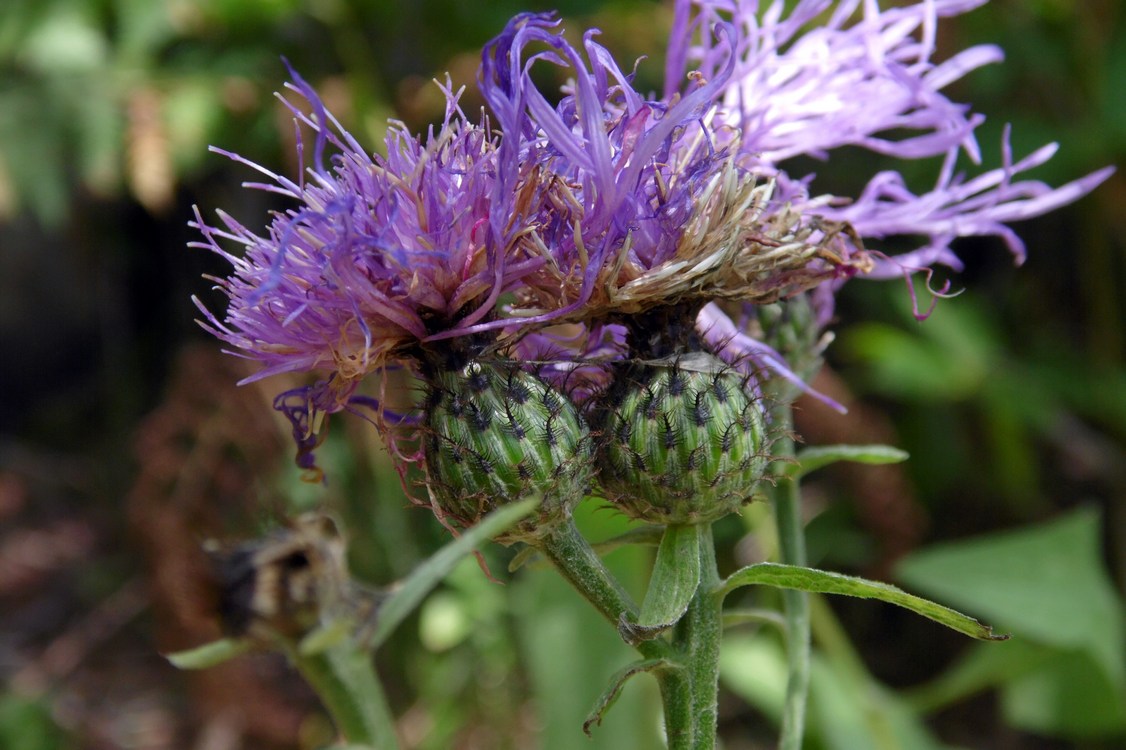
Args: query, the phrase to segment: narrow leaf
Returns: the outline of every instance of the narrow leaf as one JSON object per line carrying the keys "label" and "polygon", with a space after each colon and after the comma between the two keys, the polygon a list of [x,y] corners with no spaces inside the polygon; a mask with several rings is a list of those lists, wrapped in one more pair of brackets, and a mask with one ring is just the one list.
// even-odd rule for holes
{"label": "narrow leaf", "polygon": [[[592,543],[591,547],[602,556],[624,546],[633,545],[657,547],[662,539],[664,528],[657,526],[642,526],[629,529],[623,533],[597,543]],[[526,547],[518,552],[511,560],[508,567],[509,572],[513,572],[526,565],[531,565],[543,562],[543,558],[535,547]]]}
{"label": "narrow leaf", "polygon": [[172,665],[180,669],[187,670],[205,669],[222,663],[251,649],[251,643],[247,640],[240,640],[224,638],[192,649],[172,653],[165,656]]}
{"label": "narrow leaf", "polygon": [[592,547],[598,552],[603,555],[613,551],[620,547],[632,544],[657,547],[663,538],[663,527],[646,525],[632,528],[623,533],[597,543],[593,543]]}
{"label": "narrow leaf", "polygon": [[699,525],[674,525],[667,528],[659,545],[653,570],[637,624],[643,628],[660,627],[669,628],[678,621],[686,611],[699,585],[700,580]]}
{"label": "narrow leaf", "polygon": [[881,600],[908,609],[964,634],[982,640],[1008,640],[1008,635],[995,635],[990,627],[968,616],[949,608],[903,591],[893,586],[856,577],[798,566],[769,563],[760,563],[742,569],[732,574],[725,583],[723,590],[724,595],[739,587],[756,584],[815,593],[833,594]]}
{"label": "narrow leaf", "polygon": [[357,626],[349,618],[335,618],[328,623],[320,626],[310,632],[302,638],[298,644],[298,650],[300,654],[307,656],[321,653],[351,637]]}
{"label": "narrow leaf", "polygon": [[806,448],[797,454],[795,463],[787,466],[785,473],[795,479],[836,462],[845,461],[869,464],[890,464],[905,461],[910,455],[906,452],[887,445],[831,445]]}
{"label": "narrow leaf", "polygon": [[539,558],[537,548],[532,546],[525,546],[512,558],[508,566],[508,570],[511,574],[515,572],[525,565],[535,561]]}
{"label": "narrow leaf", "polygon": [[600,696],[583,724],[583,732],[590,737],[592,725],[600,725],[605,714],[617,700],[625,684],[630,678],[639,673],[656,671],[679,667],[668,660],[662,659],[650,659],[631,663],[611,676],[611,683]]}
{"label": "narrow leaf", "polygon": [[449,574],[463,558],[475,551],[477,547],[507,529],[539,507],[540,498],[534,497],[501,508],[493,512],[480,522],[440,549],[411,573],[383,604],[375,627],[368,645],[373,651],[383,644],[394,630],[436,585]]}

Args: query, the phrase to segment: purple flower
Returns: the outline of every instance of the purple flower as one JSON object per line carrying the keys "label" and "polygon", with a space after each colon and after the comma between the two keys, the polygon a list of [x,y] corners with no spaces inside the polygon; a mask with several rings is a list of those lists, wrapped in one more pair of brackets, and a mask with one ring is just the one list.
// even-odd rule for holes
{"label": "purple flower", "polygon": [[[1008,224],[1075,201],[1108,177],[1109,167],[1056,189],[1020,175],[1050,159],[1054,144],[1014,160],[1005,129],[1002,165],[969,179],[955,169],[960,155],[981,161],[974,133],[984,117],[941,93],[951,82],[1003,55],[993,45],[969,48],[942,62],[933,60],[938,19],[970,11],[987,0],[932,0],[881,10],[875,0],[773,0],[676,0],[662,95],[645,95],[590,30],[577,48],[565,40],[554,15],[519,15],[484,49],[478,82],[498,127],[467,121],[448,82],[446,119],[422,139],[393,123],[386,136],[386,157],[369,155],[328,113],[311,87],[295,74],[290,88],[309,104],[310,113],[287,101],[297,126],[301,174],[293,181],[227,152],[270,179],[252,186],[293,200],[260,235],[221,211],[218,226],[194,218],[204,246],[230,260],[234,273],[216,282],[230,302],[222,320],[199,303],[205,328],[262,367],[250,380],[284,372],[328,373],[319,384],[279,395],[279,409],[291,418],[303,457],[315,447],[321,415],[348,408],[375,406],[382,420],[390,419],[381,405],[354,393],[364,376],[394,364],[414,365],[434,342],[456,337],[464,350],[504,341],[513,357],[540,359],[548,352],[606,360],[628,356],[651,312],[674,307],[691,311],[702,342],[730,363],[798,381],[780,356],[736,325],[728,311],[813,290],[820,326],[829,323],[834,289],[851,277],[885,278],[962,265],[950,245],[960,236],[1000,236],[1020,262],[1025,249]],[[842,146],[866,149],[888,158],[941,160],[933,189],[914,193],[897,171],[876,172],[856,196],[821,193],[814,175],[793,175],[790,160],[798,156],[827,160]],[[543,371],[550,380],[574,382],[583,394],[599,389],[605,370],[563,363]],[[533,67],[559,66],[571,80],[557,105],[534,84]],[[887,239],[911,237],[916,249],[891,256]]]}
{"label": "purple flower", "polygon": [[[284,372],[326,371],[330,375],[305,398],[321,412],[342,409],[363,376],[397,361],[410,360],[424,341],[473,334],[495,314],[497,300],[543,264],[522,221],[518,201],[530,202],[518,184],[520,164],[499,158],[499,140],[487,124],[470,124],[457,108],[457,94],[444,87],[448,103],[445,121],[424,139],[411,135],[402,124],[391,124],[385,140],[387,156],[372,156],[328,113],[311,87],[294,73],[291,88],[311,106],[311,115],[283,99],[296,118],[299,156],[312,146],[312,161],[295,182],[232,154],[225,154],[265,174],[271,182],[246,185],[292,198],[295,206],[274,214],[264,235],[257,234],[220,210],[221,227],[207,224],[197,211],[193,225],[204,237],[193,245],[212,250],[232,262],[233,274],[217,281],[230,303],[223,321],[197,301],[207,330],[262,367],[249,381]],[[226,245],[243,245],[241,256],[226,251]],[[312,144],[303,138],[301,125],[312,130]]]}
{"label": "purple flower", "polygon": [[[583,54],[565,40],[553,15],[519,15],[485,51],[480,86],[507,138],[519,136],[522,161],[535,164],[545,185],[538,234],[552,260],[530,281],[517,309],[539,321],[551,315],[587,319],[634,313],[684,300],[732,299],[770,301],[828,280],[864,271],[872,266],[864,250],[841,235],[845,225],[796,211],[775,198],[775,182],[758,178],[750,168],[756,163],[744,146],[741,129],[724,124],[718,106],[735,67],[733,26],[716,26],[713,42],[728,50],[726,65],[710,79],[694,75],[685,92],[650,101],[633,88],[630,80],[590,30],[584,37]],[[571,79],[561,102],[553,107],[532,81],[531,69],[541,61],[563,67]]]}
{"label": "purple flower", "polygon": [[[1020,262],[1025,249],[1007,223],[1041,214],[1080,198],[1109,176],[1109,167],[1056,189],[1019,176],[1051,158],[1054,144],[1014,161],[1005,129],[1002,166],[968,179],[954,170],[959,154],[980,162],[974,131],[985,118],[942,93],[948,85],[977,68],[1003,58],[997,46],[974,46],[942,62],[933,60],[937,20],[972,10],[987,0],[934,0],[881,10],[875,0],[800,0],[795,4],[749,0],[677,0],[662,97],[647,99],[589,30],[579,50],[564,39],[553,16],[518,16],[485,51],[480,85],[506,135],[520,137],[522,158],[536,164],[547,187],[538,235],[553,259],[530,280],[516,308],[531,319],[618,320],[656,306],[689,302],[701,311],[696,325],[710,346],[727,360],[795,379],[780,357],[739,330],[716,301],[766,302],[815,288],[822,325],[829,321],[833,290],[850,277],[910,277],[937,264],[961,268],[950,243],[961,236],[992,235],[1002,238]],[[841,146],[858,147],[898,159],[943,158],[934,187],[916,195],[896,171],[874,173],[858,196],[820,193],[813,175],[796,176],[787,171],[790,158],[803,156],[826,160]],[[531,67],[543,63],[561,66],[572,79],[555,107],[531,80]],[[905,236],[919,243],[911,252],[890,256],[886,239]]]}
{"label": "purple flower", "polygon": [[[971,11],[988,0],[935,0],[881,10],[874,0],[801,0],[787,13],[779,1],[762,8],[757,0],[682,0],[677,3],[666,68],[666,97],[674,95],[687,64],[707,78],[731,66],[730,52],[706,31],[718,23],[733,23],[738,28],[736,62],[722,97],[723,119],[742,131],[742,147],[755,157],[754,173],[778,183],[777,199],[789,202],[795,209],[848,225],[870,249],[893,235],[922,238],[917,250],[901,255],[878,257],[869,278],[898,277],[939,263],[960,270],[961,264],[950,245],[958,237],[992,235],[1002,238],[1020,263],[1024,258],[1024,245],[1006,223],[1040,215],[1076,200],[1107,178],[1114,168],[1105,168],[1058,188],[1016,176],[1048,161],[1057,148],[1053,143],[1014,163],[1006,127],[1001,166],[969,180],[954,170],[960,153],[979,164],[981,155],[973,132],[986,118],[947,98],[941,90],[978,67],[1003,60],[1002,50],[989,44],[968,48],[941,62],[933,60],[938,19]],[[933,189],[916,196],[896,171],[873,174],[858,197],[816,193],[813,175],[796,178],[785,170],[785,161],[799,154],[829,161],[833,148],[855,146],[900,159],[944,158]],[[891,133],[909,133],[895,140]]]}

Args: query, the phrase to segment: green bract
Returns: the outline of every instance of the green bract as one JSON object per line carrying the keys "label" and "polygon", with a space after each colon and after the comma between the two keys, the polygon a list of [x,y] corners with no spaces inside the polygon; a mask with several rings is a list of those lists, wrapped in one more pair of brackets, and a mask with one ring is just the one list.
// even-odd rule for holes
{"label": "green bract", "polygon": [[677,364],[633,366],[604,411],[599,459],[601,483],[608,498],[630,516],[652,523],[681,524],[708,522],[738,510],[750,497],[767,464],[766,435],[761,401],[748,391],[745,378],[708,355],[693,355],[692,367]]}
{"label": "green bract", "polygon": [[470,526],[491,509],[537,493],[543,496],[541,512],[518,528],[520,533],[546,531],[553,522],[563,518],[586,493],[593,477],[592,442],[588,426],[568,399],[537,377],[515,365],[475,360],[457,369],[438,371],[428,380],[425,425],[428,431],[425,443],[426,463],[430,491],[440,510],[461,525]]}

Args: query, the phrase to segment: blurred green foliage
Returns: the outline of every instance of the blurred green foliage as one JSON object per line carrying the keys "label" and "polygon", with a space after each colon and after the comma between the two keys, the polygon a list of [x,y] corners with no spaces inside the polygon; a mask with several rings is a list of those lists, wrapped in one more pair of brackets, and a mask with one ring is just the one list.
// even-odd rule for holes
{"label": "blurred green foliage", "polygon": [[0,746],[28,750],[62,750],[73,746],[69,737],[55,722],[51,715],[51,707],[47,701],[24,698],[15,694],[0,695]]}
{"label": "blurred green foliage", "polygon": [[985,660],[990,678],[1002,687],[1002,709],[1013,725],[1033,731],[1076,738],[1126,732],[1126,608],[1105,571],[1101,553],[1101,518],[1088,508],[1036,527],[923,549],[900,562],[896,576],[906,584],[943,601],[975,611],[1015,637],[1012,649],[1008,643],[987,654],[975,648],[957,668],[921,691],[933,701],[940,690],[957,684],[980,691],[988,684],[965,683],[963,675]]}
{"label": "blurred green foliage", "polygon": [[[209,259],[183,261],[189,205],[220,206],[248,222],[264,215],[269,200],[237,189],[250,171],[206,150],[211,143],[285,173],[295,170],[291,124],[270,93],[283,85],[287,57],[361,140],[377,150],[392,115],[419,129],[441,115],[442,100],[429,81],[450,71],[468,112],[481,105],[472,83],[480,47],[517,11],[558,8],[572,31],[594,24],[623,62],[649,54],[638,73],[643,88],[657,86],[668,9],[646,0],[470,3],[442,0],[407,3],[351,0],[5,0],[0,21],[0,351],[28,353],[30,336],[52,352],[77,352],[78,360],[27,358],[35,367],[75,369],[64,389],[53,373],[20,379],[6,356],[3,391],[14,419],[0,425],[3,441],[88,455],[99,469],[83,488],[81,511],[121,527],[131,467],[125,456],[136,421],[158,401],[173,352],[195,336],[189,292],[205,295]],[[868,610],[816,601],[811,747],[849,749],[972,746],[1110,748],[1126,736],[1122,595],[1126,574],[1126,306],[1120,291],[1126,286],[1126,186],[1120,174],[1076,206],[1016,228],[1029,244],[1030,261],[1017,272],[997,242],[963,242],[967,271],[953,281],[965,294],[941,301],[928,322],[916,324],[904,285],[852,283],[839,301],[840,338],[828,355],[850,386],[889,416],[910,459],[909,482],[931,519],[930,543],[895,568],[902,584],[985,618],[1016,636],[1007,644],[965,644],[867,602]],[[631,654],[583,602],[545,569],[523,570],[503,589],[466,564],[402,627],[379,657],[395,706],[417,747],[653,748],[659,733],[656,695],[646,678],[632,681],[591,742],[581,737],[581,723],[609,677]],[[1118,0],[998,0],[938,28],[940,49],[997,42],[1009,58],[958,83],[955,98],[976,103],[990,117],[979,135],[986,164],[998,163],[1002,126],[1011,121],[1016,155],[1058,139],[1062,151],[1036,175],[1056,184],[1122,158],[1126,150],[1126,11]],[[323,504],[341,515],[353,538],[352,562],[360,577],[376,582],[396,581],[449,537],[425,512],[405,507],[399,482],[366,425],[340,422],[320,456],[332,480],[327,487],[302,486],[289,465],[262,481],[264,496],[285,498],[292,511]],[[784,678],[781,638],[767,627],[733,631],[724,645],[724,686],[741,701],[725,700],[722,728],[731,748],[769,745]],[[878,542],[852,512],[845,490],[817,483],[827,505],[813,522],[823,566],[849,568],[869,561]],[[71,747],[51,713],[51,696],[0,696],[0,747]],[[616,571],[640,593],[651,551],[630,547],[609,556]],[[880,166],[867,155],[846,154],[818,174],[843,186]],[[721,540],[769,551],[770,533],[751,509],[747,527],[721,526]],[[591,505],[580,520],[595,540],[621,533],[624,519]],[[512,551],[492,548],[484,558],[493,572],[505,570]],[[121,552],[90,563],[120,577]],[[907,176],[922,184],[933,178],[933,164],[919,164]],[[973,698],[996,689],[996,708]],[[44,305],[39,289],[50,289],[59,303]],[[752,599],[765,607],[774,601],[766,591]]]}

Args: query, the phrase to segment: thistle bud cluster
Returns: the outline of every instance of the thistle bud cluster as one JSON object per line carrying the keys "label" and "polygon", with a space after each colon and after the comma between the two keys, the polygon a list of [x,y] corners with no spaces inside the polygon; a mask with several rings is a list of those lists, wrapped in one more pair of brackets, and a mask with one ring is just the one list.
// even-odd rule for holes
{"label": "thistle bud cluster", "polygon": [[[204,328],[262,367],[250,380],[285,373],[327,373],[323,380],[279,395],[275,406],[292,422],[302,468],[319,477],[312,456],[331,413],[370,408],[397,456],[424,464],[431,504],[455,525],[472,524],[489,508],[532,493],[544,497],[543,524],[564,516],[587,489],[598,489],[631,516],[660,523],[706,522],[740,507],[765,469],[770,442],[762,395],[787,401],[816,369],[834,292],[851,277],[900,278],[962,264],[950,244],[960,236],[997,236],[1022,261],[1025,249],[1007,223],[1045,213],[1088,193],[1114,170],[1102,169],[1056,188],[1021,176],[1051,158],[1054,144],[1014,160],[1006,129],[1001,166],[965,179],[956,165],[960,153],[979,157],[974,131],[984,118],[942,93],[946,86],[977,67],[1000,59],[1000,49],[979,45],[937,62],[932,34],[938,17],[964,12],[980,1],[909,2],[881,11],[877,4],[851,2],[741,3],[677,0],[668,42],[664,86],[659,97],[636,90],[632,77],[590,30],[574,45],[554,14],[519,14],[483,49],[476,81],[489,111],[470,121],[451,80],[439,85],[447,104],[443,121],[424,137],[393,123],[381,155],[372,155],[329,113],[311,85],[293,73],[291,102],[304,169],[293,179],[229,153],[267,178],[248,185],[291,200],[257,232],[222,211],[213,225],[196,212],[197,246],[216,252],[234,267],[216,286],[231,301],[224,317],[199,304]],[[916,195],[897,171],[880,171],[854,196],[823,192],[813,177],[790,173],[791,159],[804,154],[824,159],[844,145],[904,160],[944,158],[933,187]],[[362,390],[367,378],[393,367],[416,373],[424,384],[417,452],[398,451],[391,409]],[[562,339],[557,361],[544,367],[519,354],[520,342],[540,336],[551,325],[583,329],[591,344],[613,326],[626,332],[605,342],[613,354],[594,361]],[[570,82],[555,105],[536,83],[542,67],[554,67]],[[886,249],[892,237],[919,238],[917,249],[894,256]]]}
{"label": "thistle bud cluster", "polygon": [[516,539],[546,532],[568,516],[581,497],[596,491],[629,517],[655,524],[708,523],[739,509],[752,498],[769,461],[767,422],[757,381],[708,353],[694,331],[692,306],[673,306],[630,319],[635,352],[646,357],[621,359],[606,366],[601,390],[577,404],[568,394],[588,395],[586,388],[550,383],[514,361],[432,357],[426,373],[423,413],[425,467],[430,501],[441,515],[459,525],[471,525],[496,507],[538,492],[543,498],[540,514],[516,533]]}

